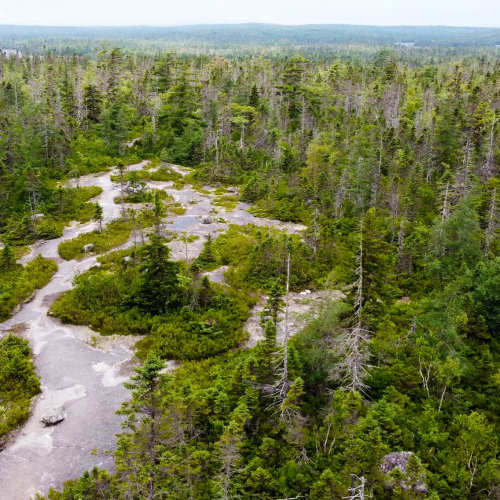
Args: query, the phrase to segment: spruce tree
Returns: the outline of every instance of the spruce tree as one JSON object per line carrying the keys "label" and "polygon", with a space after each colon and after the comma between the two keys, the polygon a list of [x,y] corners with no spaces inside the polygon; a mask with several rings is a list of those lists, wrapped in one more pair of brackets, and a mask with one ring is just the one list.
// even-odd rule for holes
{"label": "spruce tree", "polygon": [[104,219],[103,214],[103,210],[100,204],[96,202],[95,204],[94,213],[92,219],[96,222],[98,222],[99,227],[99,231],[102,232],[102,224]]}

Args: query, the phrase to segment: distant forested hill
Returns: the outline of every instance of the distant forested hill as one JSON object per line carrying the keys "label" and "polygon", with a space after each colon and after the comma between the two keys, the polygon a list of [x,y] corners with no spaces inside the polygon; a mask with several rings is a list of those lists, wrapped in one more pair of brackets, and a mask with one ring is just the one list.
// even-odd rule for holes
{"label": "distant forested hill", "polygon": [[344,25],[316,25],[288,26],[264,24],[237,24],[233,25],[201,25],[169,27],[53,27],[4,25],[0,27],[0,45],[6,48],[14,46],[31,52],[39,50],[44,46],[59,49],[68,46],[90,51],[98,44],[108,40],[116,45],[153,50],[169,44],[179,46],[215,48],[222,48],[238,46],[284,47],[297,46],[328,46],[342,44],[363,44],[392,45],[398,43],[411,43],[418,47],[440,48],[445,47],[461,48],[466,47],[491,47],[500,44],[500,28],[437,27],[422,27],[400,26],[389,27]]}

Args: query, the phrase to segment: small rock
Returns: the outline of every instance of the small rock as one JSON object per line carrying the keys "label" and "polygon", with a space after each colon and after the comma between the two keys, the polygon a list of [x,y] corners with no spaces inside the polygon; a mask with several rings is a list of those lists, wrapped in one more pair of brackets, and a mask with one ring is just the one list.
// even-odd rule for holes
{"label": "small rock", "polygon": [[41,420],[46,426],[53,425],[65,419],[66,415],[64,406],[61,405],[56,407],[50,407],[45,410],[42,415]]}
{"label": "small rock", "polygon": [[90,243],[90,244],[85,245],[84,244],[83,249],[85,253],[92,252],[94,249],[94,244]]}
{"label": "small rock", "polygon": [[238,191],[237,189],[233,187],[230,187],[226,190],[230,193],[238,195]]}
{"label": "small rock", "polygon": [[35,221],[44,217],[44,214],[36,214],[31,216],[31,220]]}
{"label": "small rock", "polygon": [[49,317],[53,317],[54,315],[55,314],[51,311],[49,311],[48,314]]}
{"label": "small rock", "polygon": [[306,288],[305,293],[306,294],[311,294],[312,293],[311,290],[307,290]]}
{"label": "small rock", "polygon": [[304,291],[305,292],[300,292],[300,295],[306,295],[308,294]]}
{"label": "small rock", "polygon": [[201,220],[202,224],[211,224],[212,222],[212,217],[209,215],[203,215]]}
{"label": "small rock", "polygon": [[129,256],[125,256],[123,259],[124,262],[131,262],[132,260],[133,259]]}
{"label": "small rock", "polygon": [[401,304],[407,304],[411,303],[411,298],[409,297],[402,297],[402,298],[397,300],[396,303]]}

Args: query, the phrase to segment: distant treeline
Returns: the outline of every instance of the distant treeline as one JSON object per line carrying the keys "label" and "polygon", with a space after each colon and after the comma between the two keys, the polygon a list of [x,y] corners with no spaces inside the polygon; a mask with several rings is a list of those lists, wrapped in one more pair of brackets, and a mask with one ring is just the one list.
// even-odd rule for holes
{"label": "distant treeline", "polygon": [[374,45],[378,47],[403,43],[414,44],[410,51],[416,48],[435,49],[456,49],[500,46],[500,28],[432,27],[393,26],[389,27],[345,25],[314,25],[290,26],[259,24],[235,24],[231,25],[202,25],[167,27],[60,27],[3,25],[0,31],[0,45],[6,48],[18,48],[24,52],[39,53],[44,50],[71,51],[75,50],[80,53],[92,53],[107,40],[116,46],[151,52],[168,48],[191,52],[220,52],[238,46],[245,53],[280,49],[296,51],[299,46],[303,52],[307,48],[316,53],[330,52],[340,45]]}

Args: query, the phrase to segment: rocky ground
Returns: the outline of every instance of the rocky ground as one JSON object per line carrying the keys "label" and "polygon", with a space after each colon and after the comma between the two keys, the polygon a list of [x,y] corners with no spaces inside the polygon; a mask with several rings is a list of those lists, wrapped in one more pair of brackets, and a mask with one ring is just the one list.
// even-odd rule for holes
{"label": "rocky ground", "polygon": [[[115,412],[129,395],[123,384],[131,374],[134,361],[133,347],[138,338],[126,337],[102,337],[86,327],[61,324],[58,320],[47,315],[50,306],[58,295],[70,289],[76,273],[85,271],[96,264],[96,256],[90,255],[82,260],[65,261],[57,253],[59,243],[95,229],[96,223],[81,224],[73,223],[66,230],[61,238],[34,243],[29,254],[20,259],[24,264],[39,254],[57,262],[60,268],[49,284],[42,289],[9,320],[0,324],[0,337],[12,329],[29,340],[34,354],[37,373],[41,377],[42,393],[33,403],[32,415],[24,426],[13,435],[6,447],[0,454],[0,500],[26,500],[37,492],[46,494],[50,487],[60,487],[65,480],[77,477],[94,466],[113,469],[112,452],[117,444],[115,434],[121,431],[120,418]],[[186,257],[185,233],[200,237],[187,245],[188,260],[197,257],[209,232],[215,237],[227,229],[230,223],[243,225],[248,223],[276,227],[298,235],[305,226],[258,218],[245,211],[249,206],[239,202],[234,210],[227,211],[212,204],[215,197],[212,187],[206,190],[211,192],[201,194],[188,185],[180,190],[174,189],[171,182],[148,182],[149,186],[164,189],[187,210],[184,215],[169,217],[166,221],[166,228],[179,234],[170,244],[173,259],[182,260]],[[98,185],[104,190],[95,200],[102,204],[105,222],[118,218],[122,208],[113,201],[119,194],[119,188],[109,177],[117,171],[112,169],[106,173],[82,177],[79,182],[82,186]],[[325,297],[320,293],[290,295],[290,330],[292,335],[303,326],[306,316]],[[56,425],[45,427],[39,419],[47,408],[64,405],[66,418]],[[246,326],[250,336],[247,346],[255,345],[262,335],[259,320],[260,304]],[[226,268],[221,268],[209,274],[213,282],[223,282]],[[202,216],[212,214],[215,221],[211,224],[202,224]],[[124,247],[133,245],[139,236],[133,233]],[[142,162],[129,169],[142,169],[147,162]],[[184,175],[190,170],[173,166]],[[170,362],[167,369],[172,369],[176,363]],[[280,325],[280,336],[284,327],[283,321]]]}

